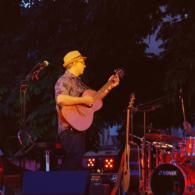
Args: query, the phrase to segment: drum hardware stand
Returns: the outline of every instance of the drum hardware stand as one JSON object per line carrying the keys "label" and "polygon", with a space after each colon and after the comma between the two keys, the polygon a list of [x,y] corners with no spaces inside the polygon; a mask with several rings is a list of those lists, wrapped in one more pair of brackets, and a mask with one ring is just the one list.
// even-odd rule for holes
{"label": "drum hardware stand", "polygon": [[147,150],[146,152],[146,142],[145,138],[146,130],[146,110],[139,110],[135,108],[135,111],[138,112],[143,112],[144,116],[143,120],[144,126],[144,135],[142,139],[141,140],[141,162],[142,166],[140,167],[142,167],[141,174],[141,181],[142,185],[140,187],[142,191],[144,191],[145,194],[147,190],[147,174],[148,160],[146,154]]}
{"label": "drum hardware stand", "polygon": [[129,133],[129,138],[130,136],[129,143],[130,145],[131,143],[133,147],[133,144],[135,148],[135,145],[138,151],[138,163],[139,169],[138,167],[139,173],[139,183],[141,179],[141,168],[140,159],[141,161],[140,155],[140,151],[138,143],[137,144],[134,140],[134,138],[140,141],[142,141],[142,138],[138,137],[139,136],[134,135],[134,117],[133,119],[134,113],[134,107],[133,107],[130,113],[131,125],[131,133]]}
{"label": "drum hardware stand", "polygon": [[[143,184],[142,188],[145,194],[146,193],[147,195],[148,191],[150,194],[151,190],[149,188],[149,181],[151,174],[151,143],[147,141],[146,140],[146,113],[149,112],[156,110],[154,109],[152,105],[151,107],[146,107],[148,108],[144,109],[135,108],[135,111],[144,113],[143,114],[143,122],[144,132],[141,145],[141,151],[142,155],[141,160],[143,166],[142,173],[142,184]],[[148,143],[149,147],[147,145]]]}

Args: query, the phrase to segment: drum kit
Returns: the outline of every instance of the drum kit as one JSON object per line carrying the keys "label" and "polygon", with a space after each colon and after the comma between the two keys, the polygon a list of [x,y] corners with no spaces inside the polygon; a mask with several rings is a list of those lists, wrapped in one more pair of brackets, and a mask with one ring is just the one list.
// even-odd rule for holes
{"label": "drum kit", "polygon": [[195,194],[195,137],[189,137],[181,138],[165,134],[155,133],[149,133],[145,135],[145,139],[142,139],[141,148],[141,158],[142,178],[144,179],[146,187],[151,191],[153,195],[177,194],[178,195],[190,195]]}

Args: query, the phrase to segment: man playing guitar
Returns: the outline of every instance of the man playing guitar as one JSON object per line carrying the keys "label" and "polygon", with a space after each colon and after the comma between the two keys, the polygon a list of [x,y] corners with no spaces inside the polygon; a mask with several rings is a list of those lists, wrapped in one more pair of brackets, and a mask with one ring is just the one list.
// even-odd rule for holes
{"label": "man playing guitar", "polygon": [[66,153],[66,159],[64,165],[64,170],[72,170],[79,169],[82,157],[85,152],[85,132],[90,126],[93,120],[93,112],[101,108],[102,104],[102,98],[104,98],[112,88],[116,87],[119,83],[119,77],[117,74],[111,76],[105,86],[102,87],[98,92],[91,90],[83,83],[79,77],[83,74],[86,67],[85,62],[86,57],[82,56],[80,52],[76,50],[71,51],[64,56],[64,63],[63,65],[66,70],[64,74],[58,79],[55,85],[55,93],[56,107],[58,115],[58,133]]}

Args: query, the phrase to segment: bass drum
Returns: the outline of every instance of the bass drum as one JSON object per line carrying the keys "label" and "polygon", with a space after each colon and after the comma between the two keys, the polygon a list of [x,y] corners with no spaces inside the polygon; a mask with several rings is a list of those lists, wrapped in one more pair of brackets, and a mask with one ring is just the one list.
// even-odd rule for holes
{"label": "bass drum", "polygon": [[195,171],[192,167],[188,167],[184,165],[181,166],[172,164],[161,164],[161,165],[154,169],[154,170],[151,176],[151,189],[153,193],[153,195],[170,195],[174,194],[181,195],[185,195],[183,194],[190,195],[195,194]]}

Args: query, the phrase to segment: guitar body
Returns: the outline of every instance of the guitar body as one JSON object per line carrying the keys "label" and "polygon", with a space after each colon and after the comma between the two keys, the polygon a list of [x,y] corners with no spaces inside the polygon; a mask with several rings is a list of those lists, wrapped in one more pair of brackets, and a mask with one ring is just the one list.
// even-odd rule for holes
{"label": "guitar body", "polygon": [[119,168],[118,173],[118,177],[117,181],[114,186],[112,190],[110,195],[116,195],[118,190],[120,187],[121,183],[120,182],[122,178],[122,186],[124,191],[127,192],[128,192],[129,188],[130,178],[129,161],[130,148],[128,144],[128,147],[126,146],[121,156],[121,159]]}
{"label": "guitar body", "polygon": [[[63,106],[62,111],[61,109],[62,115],[69,124],[75,129],[79,131],[84,131],[88,129],[91,125],[93,121],[94,113],[98,110],[103,106],[103,103],[101,99],[97,99],[94,103],[92,107],[88,107],[84,105]],[[97,92],[94,90],[87,90],[81,95],[84,96],[90,96],[94,97],[95,96]]]}

